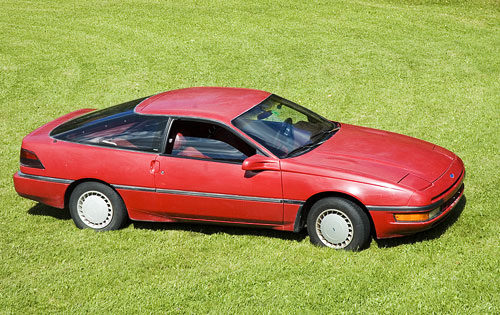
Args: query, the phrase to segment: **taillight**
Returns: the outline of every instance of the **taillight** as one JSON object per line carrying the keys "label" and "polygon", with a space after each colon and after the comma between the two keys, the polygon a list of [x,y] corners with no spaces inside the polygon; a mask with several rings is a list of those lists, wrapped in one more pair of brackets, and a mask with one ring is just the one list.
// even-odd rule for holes
{"label": "taillight", "polygon": [[31,151],[21,148],[20,157],[20,161],[21,165],[28,167],[43,169],[45,168],[35,153]]}

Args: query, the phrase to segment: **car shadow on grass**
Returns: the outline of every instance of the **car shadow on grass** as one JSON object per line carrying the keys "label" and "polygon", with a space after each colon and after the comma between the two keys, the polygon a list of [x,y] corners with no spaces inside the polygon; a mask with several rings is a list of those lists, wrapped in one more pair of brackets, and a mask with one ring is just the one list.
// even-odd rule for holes
{"label": "car shadow on grass", "polygon": [[32,215],[43,216],[49,216],[57,219],[64,220],[69,220],[72,218],[71,217],[68,210],[66,209],[60,209],[52,207],[39,203],[37,203],[37,204],[28,210],[28,214]]}
{"label": "car shadow on grass", "polygon": [[258,236],[283,239],[286,240],[290,240],[299,242],[305,239],[308,233],[304,230],[297,233],[273,230],[248,227],[233,226],[215,225],[203,223],[173,223],[151,222],[145,222],[135,221],[132,223],[135,229],[162,230],[177,230],[193,232],[209,235],[222,233],[232,235],[241,235]]}
{"label": "car shadow on grass", "polygon": [[455,209],[451,212],[445,220],[436,226],[426,231],[421,232],[413,235],[402,237],[396,238],[375,240],[379,248],[388,248],[397,246],[405,244],[412,244],[425,241],[436,239],[443,235],[459,218],[465,207],[466,203],[466,199],[465,194],[457,205]]}
{"label": "car shadow on grass", "polygon": [[[172,223],[132,221],[131,224],[137,229],[160,230],[178,230],[201,233],[208,235],[223,233],[231,235],[244,235],[268,237],[301,242],[307,237],[307,231],[304,229],[298,233],[248,227],[214,225],[203,223]],[[442,235],[457,221],[464,209],[466,204],[465,194],[452,213],[440,224],[434,227],[429,230],[408,236],[396,238],[375,240],[379,248],[387,248],[394,247],[405,244],[412,244],[438,238]],[[33,215],[49,216],[61,220],[70,220],[71,216],[66,209],[58,209],[39,203],[28,210],[28,214]]]}
{"label": "car shadow on grass", "polygon": [[[188,223],[176,223],[150,222],[132,221],[128,222],[137,229],[160,230],[181,230],[206,234],[208,235],[222,233],[233,235],[246,235],[279,238],[287,240],[293,240],[299,242],[305,239],[307,235],[305,229],[298,233],[289,232],[266,229],[261,229],[248,227],[230,226],[221,226],[208,224]],[[27,211],[29,215],[41,216],[48,216],[62,220],[70,220],[71,218],[68,209],[58,209],[39,203],[38,203]]]}

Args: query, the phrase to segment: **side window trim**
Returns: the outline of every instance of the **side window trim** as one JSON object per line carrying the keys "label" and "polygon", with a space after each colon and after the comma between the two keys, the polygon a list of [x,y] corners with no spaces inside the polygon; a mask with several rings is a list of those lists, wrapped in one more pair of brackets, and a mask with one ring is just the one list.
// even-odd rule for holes
{"label": "side window trim", "polygon": [[179,155],[175,155],[164,153],[160,153],[159,156],[175,158],[187,159],[203,161],[210,162],[220,163],[229,164],[242,165],[242,162],[240,161],[234,161],[219,159],[211,159],[195,157],[185,156]]}
{"label": "side window trim", "polygon": [[167,145],[168,138],[170,131],[172,125],[175,119],[171,117],[167,116],[167,122],[164,130],[162,134],[162,139],[158,154],[162,155],[165,153]]}

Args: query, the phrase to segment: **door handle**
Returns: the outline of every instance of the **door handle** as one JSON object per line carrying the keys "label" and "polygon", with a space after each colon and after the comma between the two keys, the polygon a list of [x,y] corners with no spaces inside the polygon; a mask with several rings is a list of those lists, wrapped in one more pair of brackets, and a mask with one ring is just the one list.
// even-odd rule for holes
{"label": "door handle", "polygon": [[160,169],[160,162],[156,160],[152,160],[150,164],[150,173],[153,174],[158,173]]}

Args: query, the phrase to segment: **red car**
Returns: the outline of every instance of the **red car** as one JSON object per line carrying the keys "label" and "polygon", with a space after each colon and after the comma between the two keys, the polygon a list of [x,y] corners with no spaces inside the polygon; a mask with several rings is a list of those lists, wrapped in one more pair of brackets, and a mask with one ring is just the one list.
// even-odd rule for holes
{"label": "red car", "polygon": [[37,129],[23,139],[20,157],[20,170],[14,176],[15,188],[19,195],[58,208],[68,208],[77,227],[104,230],[119,229],[129,220],[169,222],[188,221],[243,225],[298,232],[306,226],[312,243],[339,249],[362,249],[368,245],[372,234],[379,238],[402,236],[425,230],[442,221],[453,209],[463,194],[464,164],[457,155],[437,145],[399,134],[330,121],[292,102],[264,91],[236,88],[201,87],[175,90],[121,104],[102,110],[82,109],[63,116]]}

